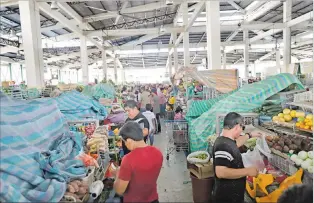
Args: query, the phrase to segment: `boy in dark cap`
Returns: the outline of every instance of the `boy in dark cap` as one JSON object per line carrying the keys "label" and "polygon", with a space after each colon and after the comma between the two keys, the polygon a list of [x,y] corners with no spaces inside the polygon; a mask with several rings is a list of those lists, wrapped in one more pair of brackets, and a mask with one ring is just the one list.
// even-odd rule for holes
{"label": "boy in dark cap", "polygon": [[126,146],[131,152],[123,157],[120,169],[116,172],[116,180],[114,184],[114,188],[117,194],[123,195],[123,202],[151,202],[158,203],[157,182],[158,177],[162,166],[163,158],[162,154],[159,149],[152,146],[148,146],[144,141],[143,135],[143,131],[138,123],[133,121],[128,121],[120,130],[120,135],[122,139]]}

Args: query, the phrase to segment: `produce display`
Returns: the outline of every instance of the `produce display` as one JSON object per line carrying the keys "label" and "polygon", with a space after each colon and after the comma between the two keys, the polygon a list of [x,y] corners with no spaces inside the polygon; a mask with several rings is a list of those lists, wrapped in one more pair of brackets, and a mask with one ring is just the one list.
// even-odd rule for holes
{"label": "produce display", "polygon": [[258,113],[261,115],[273,117],[274,115],[278,115],[281,111],[282,113],[282,108],[280,102],[276,101],[271,101],[271,100],[269,101],[265,101],[262,105],[262,106],[253,110],[253,112]]}
{"label": "produce display", "polygon": [[272,120],[275,122],[280,122],[284,123],[287,122],[292,122],[297,128],[305,130],[309,130],[313,131],[313,115],[309,113],[303,112],[305,111],[296,110],[284,109],[283,111],[278,114],[274,116],[273,116]]}
{"label": "produce display", "polygon": [[313,132],[313,115],[311,114],[309,114],[305,116],[305,119],[303,115],[303,117],[298,117],[298,120],[295,125],[296,125],[297,128],[308,130],[312,130]]}
{"label": "produce display", "polygon": [[297,166],[303,168],[303,169],[309,171],[307,172],[313,173],[313,151],[307,151],[309,152],[303,151],[301,151],[297,154],[293,154],[290,158]]}
{"label": "produce display", "polygon": [[269,147],[284,153],[288,153],[292,154],[293,153],[297,153],[303,150],[306,151],[314,150],[313,149],[313,143],[312,145],[309,139],[302,138],[297,136],[292,136],[284,135],[282,136],[268,136],[266,137],[267,143]]}

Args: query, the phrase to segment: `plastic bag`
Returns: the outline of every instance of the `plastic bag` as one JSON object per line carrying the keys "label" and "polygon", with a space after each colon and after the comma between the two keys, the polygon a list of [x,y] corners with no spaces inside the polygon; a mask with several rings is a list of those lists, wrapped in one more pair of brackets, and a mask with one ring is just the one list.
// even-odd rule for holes
{"label": "plastic bag", "polygon": [[[208,152],[204,151],[197,151],[195,152],[194,152],[188,155],[187,160],[189,163],[193,164],[200,163],[204,163],[204,164],[209,162],[210,156]],[[206,154],[207,156],[207,158],[205,159],[200,159],[195,157],[201,154]]]}
{"label": "plastic bag", "polygon": [[257,139],[256,144],[256,146],[261,153],[267,157],[270,158],[271,154],[271,151],[266,141],[265,136],[261,136],[263,137]]}
{"label": "plastic bag", "polygon": [[256,146],[253,151],[249,151],[245,153],[242,154],[242,158],[244,166],[245,167],[256,167],[260,172],[264,170],[265,166],[263,159],[263,158],[260,153],[258,148]]}

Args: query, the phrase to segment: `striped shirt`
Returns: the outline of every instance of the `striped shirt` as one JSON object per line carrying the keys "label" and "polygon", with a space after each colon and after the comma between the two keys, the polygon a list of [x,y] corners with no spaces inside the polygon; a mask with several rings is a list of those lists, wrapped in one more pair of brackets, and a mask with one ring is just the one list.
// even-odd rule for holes
{"label": "striped shirt", "polygon": [[[214,170],[216,166],[224,166],[230,168],[237,169],[244,168],[241,154],[236,144],[236,141],[226,137],[221,136],[216,139],[213,150]],[[245,177],[237,179],[222,179],[215,176],[214,198],[216,203],[240,203],[244,202],[244,196],[246,179]]]}

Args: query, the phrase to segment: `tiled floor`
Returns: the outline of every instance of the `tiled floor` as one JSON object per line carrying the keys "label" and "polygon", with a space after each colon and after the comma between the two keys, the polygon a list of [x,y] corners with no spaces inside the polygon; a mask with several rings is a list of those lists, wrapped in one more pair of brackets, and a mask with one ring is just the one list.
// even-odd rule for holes
{"label": "tiled floor", "polygon": [[158,180],[158,184],[159,202],[193,202],[192,192],[192,188],[190,180],[189,173],[186,166],[186,158],[183,152],[179,152],[173,151],[170,155],[169,161],[166,160],[166,151],[168,140],[164,128],[162,134],[155,135],[155,141],[154,145],[160,149],[163,153],[164,157],[164,161],[162,170]]}

